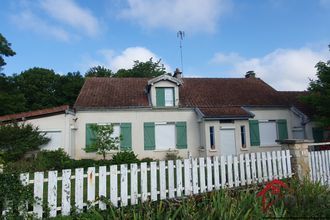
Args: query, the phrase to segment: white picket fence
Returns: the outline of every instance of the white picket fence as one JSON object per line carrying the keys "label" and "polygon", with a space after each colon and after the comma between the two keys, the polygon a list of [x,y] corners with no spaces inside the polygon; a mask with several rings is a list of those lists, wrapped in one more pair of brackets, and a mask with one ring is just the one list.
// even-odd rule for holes
{"label": "white picket fence", "polygon": [[309,153],[310,173],[310,179],[314,182],[319,182],[323,185],[327,185],[330,186],[330,150],[323,150],[321,151],[310,151]]}
{"label": "white picket fence", "polygon": [[49,215],[53,217],[59,214],[68,215],[74,206],[78,211],[82,211],[86,206],[98,205],[100,209],[106,209],[106,203],[96,200],[102,196],[110,200],[114,206],[123,206],[132,205],[149,200],[154,201],[165,199],[192,195],[227,187],[235,187],[258,183],[266,182],[275,179],[287,178],[292,176],[290,154],[288,150],[286,151],[277,151],[257,153],[243,154],[236,156],[228,156],[200,158],[171,161],[164,161],[136,164],[113,165],[109,167],[103,166],[97,168],[93,167],[89,167],[86,174],[83,168],[78,168],[73,172],[69,169],[59,171],[39,172],[35,172],[32,179],[28,173],[21,174],[21,180],[25,185],[33,183],[34,195],[37,201],[33,205],[33,212],[37,217],[41,218],[44,212],[42,204],[48,204]]}

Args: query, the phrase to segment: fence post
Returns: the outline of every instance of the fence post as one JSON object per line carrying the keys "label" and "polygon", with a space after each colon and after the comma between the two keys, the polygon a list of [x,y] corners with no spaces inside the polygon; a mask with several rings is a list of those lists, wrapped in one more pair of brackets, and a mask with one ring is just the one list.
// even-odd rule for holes
{"label": "fence post", "polygon": [[290,150],[290,154],[292,155],[291,161],[291,165],[293,173],[301,180],[305,178],[309,178],[310,174],[308,147],[310,143],[313,143],[313,141],[307,140],[291,140],[287,139],[287,140],[280,141],[283,150]]}

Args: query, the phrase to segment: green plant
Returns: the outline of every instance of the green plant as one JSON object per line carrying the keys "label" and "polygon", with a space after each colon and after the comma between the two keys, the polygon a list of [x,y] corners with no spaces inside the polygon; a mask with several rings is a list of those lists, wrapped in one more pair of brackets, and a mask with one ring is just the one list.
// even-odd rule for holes
{"label": "green plant", "polygon": [[137,157],[137,155],[135,155],[133,151],[121,151],[114,155],[113,156],[111,160],[111,164],[123,164],[138,163],[139,161]]}
{"label": "green plant", "polygon": [[10,124],[0,125],[0,155],[5,162],[8,162],[20,160],[24,154],[30,151],[39,149],[39,145],[40,146],[49,142],[49,138],[46,137],[39,132],[37,127],[35,127],[30,124],[21,123],[23,124],[14,123]]}
{"label": "green plant", "polygon": [[173,160],[182,159],[182,157],[178,156],[179,155],[175,152],[168,152],[167,154],[166,152],[165,160]]}
{"label": "green plant", "polygon": [[54,170],[58,170],[63,169],[70,166],[71,162],[71,160],[67,153],[62,149],[60,147],[60,149],[53,151],[43,150],[37,153],[36,157],[34,161],[33,166],[35,171]]}
{"label": "green plant", "polygon": [[23,186],[19,178],[19,174],[2,173],[4,174],[0,174],[0,215],[5,209],[6,211],[5,216],[9,219],[16,219],[19,217],[27,217],[27,208],[26,203],[33,203],[33,197],[32,190],[31,186]]}

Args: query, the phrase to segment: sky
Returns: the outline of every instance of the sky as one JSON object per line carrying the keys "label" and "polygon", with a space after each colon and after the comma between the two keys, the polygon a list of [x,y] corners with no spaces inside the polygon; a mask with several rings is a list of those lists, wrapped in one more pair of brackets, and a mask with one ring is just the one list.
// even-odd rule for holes
{"label": "sky", "polygon": [[8,75],[17,74],[32,67],[39,67],[51,69],[60,74],[77,71],[83,74],[91,67],[101,65],[113,70],[132,67],[134,60],[147,61],[152,57],[154,61],[161,60],[168,72],[173,72],[178,67],[182,70],[180,55],[180,39],[177,34],[179,30],[185,33],[182,41],[183,77],[243,77],[247,71],[254,70],[257,76],[278,90],[306,90],[310,79],[315,79],[315,63],[330,60],[328,45],[330,41],[330,0],[134,0],[0,0],[0,31],[11,44],[17,55],[4,59],[7,63],[3,72]]}

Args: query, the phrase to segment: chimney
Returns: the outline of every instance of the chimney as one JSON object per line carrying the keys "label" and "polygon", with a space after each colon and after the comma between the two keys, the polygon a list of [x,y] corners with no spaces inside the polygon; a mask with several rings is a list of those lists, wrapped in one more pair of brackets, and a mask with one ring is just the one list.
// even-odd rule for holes
{"label": "chimney", "polygon": [[176,79],[181,79],[182,75],[182,72],[178,69],[180,68],[176,68],[175,73],[174,71],[173,77],[178,78]]}
{"label": "chimney", "polygon": [[251,71],[247,71],[245,75],[245,78],[256,78],[256,74],[252,69]]}

